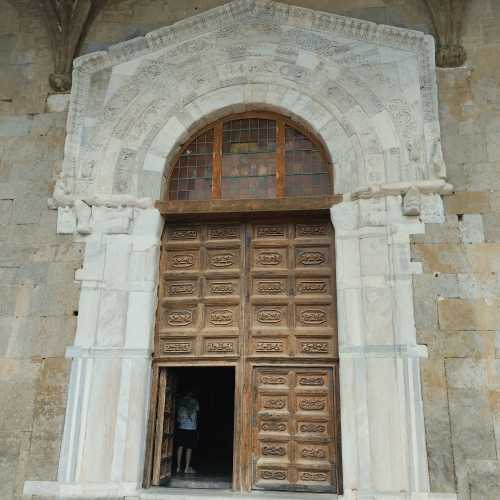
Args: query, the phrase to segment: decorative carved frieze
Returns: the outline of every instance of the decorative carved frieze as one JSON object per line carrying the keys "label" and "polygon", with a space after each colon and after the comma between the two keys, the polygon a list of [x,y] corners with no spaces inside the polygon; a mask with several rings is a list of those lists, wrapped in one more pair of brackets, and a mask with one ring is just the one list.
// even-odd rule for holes
{"label": "decorative carved frieze", "polygon": [[57,92],[66,92],[70,90],[73,59],[77,54],[93,21],[109,0],[37,0],[42,10],[46,26],[51,40],[54,62],[54,72],[50,74],[49,81],[51,88]]}
{"label": "decorative carved frieze", "polygon": [[458,67],[464,65],[466,58],[466,52],[462,44],[462,33],[465,10],[470,0],[424,0],[431,14],[432,21],[437,41],[436,60],[437,65],[441,67]]}

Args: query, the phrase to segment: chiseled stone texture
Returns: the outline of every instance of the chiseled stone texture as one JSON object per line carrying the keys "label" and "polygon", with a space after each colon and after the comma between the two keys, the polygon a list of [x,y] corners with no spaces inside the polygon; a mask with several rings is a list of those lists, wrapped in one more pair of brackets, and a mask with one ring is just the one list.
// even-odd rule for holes
{"label": "chiseled stone texture", "polygon": [[0,499],[11,500],[21,498],[24,481],[28,478],[55,478],[61,442],[68,380],[68,362],[64,357],[65,347],[71,343],[74,336],[79,292],[74,280],[75,269],[80,268],[81,248],[69,237],[56,234],[57,213],[47,208],[47,199],[53,188],[54,174],[60,168],[66,131],[66,111],[46,112],[48,85],[47,79],[51,65],[49,42],[40,16],[33,2],[0,0],[0,17]]}
{"label": "chiseled stone texture", "polygon": [[464,45],[469,57],[466,67],[438,71],[439,102],[443,149],[449,181],[454,185],[456,193],[444,197],[445,221],[444,225],[428,225],[426,234],[414,237],[413,258],[423,263],[424,274],[414,279],[417,332],[421,343],[427,344],[430,358],[422,363],[424,404],[431,481],[433,489],[441,491],[458,490],[460,500],[491,500],[500,498],[500,402],[499,391],[500,369],[500,151],[499,146],[500,96],[500,10],[498,2],[491,0],[472,0],[464,21]]}

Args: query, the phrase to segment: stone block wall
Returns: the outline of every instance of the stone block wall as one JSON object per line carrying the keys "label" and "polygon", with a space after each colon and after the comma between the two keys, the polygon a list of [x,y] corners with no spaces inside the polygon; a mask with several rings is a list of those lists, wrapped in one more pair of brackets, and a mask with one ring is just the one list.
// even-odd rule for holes
{"label": "stone block wall", "polygon": [[[414,260],[422,262],[424,272],[414,280],[416,322],[420,342],[428,345],[430,358],[422,363],[424,404],[432,491],[449,492],[458,490],[461,499],[487,500],[500,498],[500,337],[497,331],[500,320],[500,56],[500,3],[496,0],[472,0],[465,21],[465,46],[469,55],[467,68],[439,70],[440,108],[444,152],[450,180],[457,192],[445,199],[446,223],[428,225],[426,234],[414,238]],[[52,480],[56,478],[68,381],[68,362],[64,357],[65,348],[73,343],[79,292],[73,276],[81,262],[82,248],[69,236],[56,235],[56,213],[46,207],[63,154],[66,113],[49,98],[48,74],[53,70],[49,40],[39,12],[30,0],[0,0],[0,499],[21,499],[23,480]],[[112,0],[96,20],[82,49],[88,53],[139,35],[226,2],[222,0],[168,2],[161,0]],[[293,4],[430,32],[430,21],[422,0],[285,0]]]}
{"label": "stone block wall", "polygon": [[48,85],[47,80],[51,65],[49,41],[38,13],[25,2],[19,10],[3,0],[0,4],[0,349],[0,498],[7,500],[21,497],[25,477],[55,479],[57,468],[65,407],[69,363],[64,357],[65,347],[71,343],[74,335],[78,300],[78,289],[74,282],[74,272],[80,265],[82,248],[72,243],[72,238],[55,235],[56,213],[47,208],[47,199],[53,189],[54,177],[62,159],[65,133],[66,113],[55,111],[47,106]]}
{"label": "stone block wall", "polygon": [[500,498],[500,273],[500,3],[493,1],[474,1],[468,10],[465,25],[464,44],[468,54],[467,68],[438,70],[440,116],[444,156],[447,164],[449,181],[454,185],[455,194],[444,198],[445,224],[428,224],[426,234],[414,238],[414,259],[422,262],[424,273],[414,279],[417,330],[419,342],[428,345],[429,359],[422,364],[424,402],[430,475],[433,489],[441,491],[458,491],[460,499],[487,500]]}
{"label": "stone block wall", "polygon": [[82,248],[72,242],[73,238],[55,235],[56,212],[48,209],[47,200],[53,188],[55,174],[62,159],[65,134],[66,113],[55,110],[47,105],[48,87],[47,78],[52,64],[48,38],[40,16],[27,2],[19,2],[18,8],[3,0],[0,4],[0,349],[0,498],[7,500],[21,497],[24,480],[28,477],[55,480],[65,409],[69,362],[64,357],[65,347],[73,342],[79,291],[74,282],[75,269],[80,266]]}

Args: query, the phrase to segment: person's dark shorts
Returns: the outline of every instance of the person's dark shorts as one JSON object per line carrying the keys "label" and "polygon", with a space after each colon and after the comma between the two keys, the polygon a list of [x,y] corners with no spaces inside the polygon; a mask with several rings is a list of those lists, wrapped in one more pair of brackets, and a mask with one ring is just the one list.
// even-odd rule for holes
{"label": "person's dark shorts", "polygon": [[196,448],[198,439],[197,438],[197,431],[191,430],[177,429],[175,437],[177,444],[177,446],[181,446],[185,448],[193,449]]}

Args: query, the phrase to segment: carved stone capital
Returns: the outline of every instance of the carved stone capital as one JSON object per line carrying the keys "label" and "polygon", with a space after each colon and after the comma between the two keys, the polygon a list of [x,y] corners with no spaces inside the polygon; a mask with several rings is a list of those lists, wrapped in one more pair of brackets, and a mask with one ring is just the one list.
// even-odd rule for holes
{"label": "carved stone capital", "polygon": [[471,0],[424,0],[430,12],[437,41],[436,58],[437,65],[441,67],[458,67],[464,65],[466,58],[466,52],[461,42],[463,25],[463,20],[466,8]]}
{"label": "carved stone capital", "polygon": [[54,71],[49,77],[49,82],[52,89],[57,92],[68,92],[71,87],[71,76],[73,59],[77,54],[92,22],[105,5],[108,0],[37,0],[43,13],[46,26],[51,40],[54,62]]}

